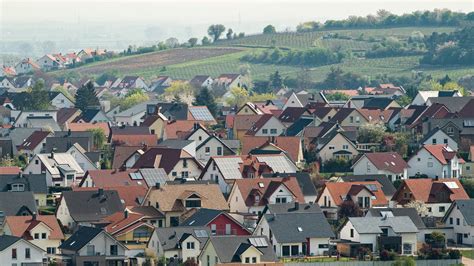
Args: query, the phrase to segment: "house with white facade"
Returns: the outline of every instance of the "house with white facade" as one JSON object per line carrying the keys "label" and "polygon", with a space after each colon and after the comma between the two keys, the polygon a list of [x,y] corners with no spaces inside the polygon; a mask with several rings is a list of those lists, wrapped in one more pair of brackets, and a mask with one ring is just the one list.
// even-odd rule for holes
{"label": "house with white facade", "polygon": [[202,226],[188,226],[184,227],[179,227],[157,228],[155,231],[157,235],[156,254],[160,257],[164,257],[168,259],[177,259],[183,262],[192,259],[196,262],[198,261],[198,257],[211,234],[209,228]]}
{"label": "house with white facade", "polygon": [[41,69],[39,65],[35,62],[29,58],[25,58],[27,59],[24,59],[17,64],[15,66],[15,70],[18,75],[22,74],[26,74],[31,73],[35,71],[37,71]]}
{"label": "house with white facade", "polygon": [[458,151],[458,143],[449,135],[443,130],[439,128],[434,128],[434,129],[427,133],[420,142],[421,145],[434,145],[441,144],[446,145],[454,151]]}
{"label": "house with white facade", "polygon": [[19,237],[8,235],[0,235],[0,262],[4,265],[28,265],[30,264],[43,265],[43,263],[47,261],[46,251],[24,239]]}
{"label": "house with white facade", "polygon": [[425,175],[431,178],[459,178],[462,174],[462,164],[464,164],[464,160],[457,155],[456,151],[444,144],[438,144],[434,145],[430,144],[428,145],[424,145],[408,160],[408,176],[410,177],[420,175]]}
{"label": "house with white facade", "polygon": [[51,119],[56,122],[57,120],[57,111],[55,110],[41,111],[21,111],[13,110],[11,113],[13,124],[16,127],[29,127],[30,125],[29,120],[38,118],[39,119]]}
{"label": "house with white facade", "polygon": [[453,235],[452,239],[448,239],[448,241],[451,240],[459,245],[465,245],[474,246],[474,199],[465,199],[463,200],[458,200],[454,201],[447,211],[443,219],[446,226],[452,227]]}
{"label": "house with white facade", "polygon": [[260,117],[255,123],[252,127],[250,127],[246,133],[246,135],[255,136],[278,136],[284,134],[286,129],[285,125],[276,117],[271,114],[264,114],[260,116]]}
{"label": "house with white facade", "polygon": [[221,139],[216,136],[212,135],[205,140],[199,145],[196,148],[196,157],[204,166],[208,162],[211,157],[216,156],[220,156],[235,155],[234,151],[224,143]]}
{"label": "house with white facade", "polygon": [[355,175],[369,175],[374,174],[378,175],[382,174],[387,176],[389,180],[393,182],[393,181],[408,178],[408,165],[402,157],[398,153],[394,152],[375,152],[373,153],[365,153],[360,155],[355,161],[352,166]]}
{"label": "house with white facade", "polygon": [[373,252],[385,250],[392,250],[401,255],[411,256],[415,254],[417,249],[417,237],[418,229],[409,217],[404,216],[398,217],[349,217],[347,221],[339,232],[341,241],[337,246],[338,251],[345,256],[355,256],[359,247],[367,247]]}
{"label": "house with white facade", "polygon": [[57,109],[66,108],[73,108],[75,105],[75,103],[63,93],[59,91],[50,91],[49,94],[50,101],[51,105],[57,108]]}

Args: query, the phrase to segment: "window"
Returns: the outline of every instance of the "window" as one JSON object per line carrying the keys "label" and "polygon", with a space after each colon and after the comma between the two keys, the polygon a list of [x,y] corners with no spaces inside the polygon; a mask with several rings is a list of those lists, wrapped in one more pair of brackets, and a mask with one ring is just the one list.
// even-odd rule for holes
{"label": "window", "polygon": [[110,255],[118,255],[118,246],[116,245],[110,245]]}
{"label": "window", "polygon": [[352,116],[350,116],[350,123],[353,123],[354,121],[354,117]]}
{"label": "window", "polygon": [[72,175],[70,174],[66,176],[67,180],[72,180],[74,177],[73,173]]}
{"label": "window", "polygon": [[260,196],[259,195],[255,195],[255,201],[257,204],[260,200]]}
{"label": "window", "polygon": [[320,249],[325,249],[329,248],[329,245],[327,244],[319,244],[318,247]]}
{"label": "window", "polygon": [[290,256],[290,246],[285,246],[287,245],[283,246],[282,247],[282,256]]}
{"label": "window", "polygon": [[202,136],[199,136],[198,139],[200,141],[202,141]]}
{"label": "window", "polygon": [[34,235],[34,239],[39,239],[39,233],[35,233]]}
{"label": "window", "polygon": [[449,224],[453,225],[453,219],[451,216],[449,219]]}
{"label": "window", "polygon": [[268,134],[268,129],[262,129],[262,134]]}
{"label": "window", "polygon": [[133,238],[147,238],[151,235],[150,234],[149,230],[145,227],[141,227],[136,229],[133,231]]}
{"label": "window", "polygon": [[419,163],[421,160],[421,158],[418,157],[417,160]]}
{"label": "window", "polygon": [[94,256],[95,254],[95,246],[93,245],[87,245],[86,249],[88,257],[89,256]]}
{"label": "window", "polygon": [[349,149],[349,145],[345,144],[342,146],[343,151],[344,150],[348,150]]}
{"label": "window", "polygon": [[31,257],[31,252],[30,248],[25,248],[25,259],[30,259]]}
{"label": "window", "polygon": [[291,255],[294,256],[299,254],[299,246],[297,245],[292,245],[291,248]]}
{"label": "window", "polygon": [[187,168],[188,166],[187,160],[185,158],[183,161],[183,168]]}
{"label": "window", "polygon": [[24,184],[12,184],[11,187],[11,191],[16,192],[20,192],[24,191],[24,186],[25,188]]}
{"label": "window", "polygon": [[212,235],[216,235],[217,227],[216,229],[216,224],[211,224],[211,233]]}
{"label": "window", "polygon": [[433,167],[433,162],[427,162],[427,167],[431,167],[429,168]]}
{"label": "window", "polygon": [[439,208],[439,212],[445,212],[445,207],[444,206],[440,206]]}
{"label": "window", "polygon": [[271,129],[270,132],[272,134],[277,134],[277,129]]}
{"label": "window", "polygon": [[248,264],[250,263],[250,258],[248,257],[245,258],[245,263]]}
{"label": "window", "polygon": [[404,243],[403,246],[403,254],[411,254],[412,252],[412,244],[408,243]]}
{"label": "window", "polygon": [[206,256],[207,262],[207,266],[210,266],[210,256],[208,255]]}
{"label": "window", "polygon": [[432,144],[435,145],[437,144],[437,139],[435,138],[432,139]]}
{"label": "window", "polygon": [[447,130],[448,135],[453,135],[454,133],[454,128],[452,127],[448,127]]}
{"label": "window", "polygon": [[195,248],[195,243],[193,242],[187,242],[187,246],[186,244],[187,249],[191,249],[194,250]]}
{"label": "window", "polygon": [[331,145],[327,148],[330,150],[334,150],[336,148],[332,145]]}
{"label": "window", "polygon": [[363,208],[363,197],[358,197],[357,202],[359,207]]}
{"label": "window", "polygon": [[448,144],[448,139],[445,138],[443,141],[444,144]]}
{"label": "window", "polygon": [[285,197],[277,197],[276,199],[276,203],[287,203],[287,198]]}
{"label": "window", "polygon": [[179,225],[179,216],[173,216],[175,217],[170,217],[170,225],[171,227],[175,227]]}
{"label": "window", "polygon": [[185,203],[185,206],[188,208],[196,208],[201,207],[201,200],[199,199],[187,199]]}
{"label": "window", "polygon": [[370,198],[369,197],[365,197],[364,200],[365,208],[369,208],[370,206]]}
{"label": "window", "polygon": [[257,258],[256,257],[252,257],[252,263],[255,263],[253,264],[257,263]]}
{"label": "window", "polygon": [[353,238],[354,236],[354,229],[350,229],[350,237]]}
{"label": "window", "polygon": [[185,179],[189,177],[189,172],[188,171],[184,171],[182,172],[181,173],[181,178]]}
{"label": "window", "polygon": [[36,166],[37,165],[39,164],[39,160],[37,158],[35,161]]}
{"label": "window", "polygon": [[54,247],[47,247],[47,254],[56,254],[56,248]]}
{"label": "window", "polygon": [[217,167],[215,161],[213,164],[213,170],[215,171]]}
{"label": "window", "polygon": [[210,147],[205,147],[205,154],[208,155],[210,154]]}
{"label": "window", "polygon": [[175,177],[177,176],[177,172],[172,172],[172,176]]}
{"label": "window", "polygon": [[387,228],[383,228],[381,229],[382,231],[381,235],[384,236],[388,236],[388,229]]}
{"label": "window", "polygon": [[456,225],[460,225],[460,218],[456,218]]}
{"label": "window", "polygon": [[222,147],[217,147],[217,155],[222,155]]}
{"label": "window", "polygon": [[17,259],[17,249],[15,248],[12,249],[12,254],[11,255],[12,259]]}
{"label": "window", "polygon": [[42,233],[41,236],[42,239],[46,239],[46,233]]}

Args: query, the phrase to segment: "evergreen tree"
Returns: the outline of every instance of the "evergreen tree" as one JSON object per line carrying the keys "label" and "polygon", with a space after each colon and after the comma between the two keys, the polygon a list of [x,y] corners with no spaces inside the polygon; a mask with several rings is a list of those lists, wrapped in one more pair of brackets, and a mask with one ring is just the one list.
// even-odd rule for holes
{"label": "evergreen tree", "polygon": [[212,95],[207,87],[203,87],[195,96],[195,100],[193,103],[194,106],[207,106],[207,107],[211,113],[215,116],[217,111],[217,105],[215,101],[214,96]]}
{"label": "evergreen tree", "polygon": [[32,88],[30,93],[29,94],[31,102],[30,107],[33,110],[46,110],[48,109],[50,105],[50,101],[48,93],[44,86],[44,82],[40,79]]}
{"label": "evergreen tree", "polygon": [[279,89],[283,87],[283,80],[280,74],[279,75],[279,71],[274,72],[276,73],[270,75],[270,87],[273,89]]}
{"label": "evergreen tree", "polygon": [[78,108],[83,111],[87,110],[88,108],[100,106],[99,100],[96,95],[95,92],[92,82],[89,82],[85,85],[81,86],[81,88],[77,90],[76,97],[76,102],[75,107]]}

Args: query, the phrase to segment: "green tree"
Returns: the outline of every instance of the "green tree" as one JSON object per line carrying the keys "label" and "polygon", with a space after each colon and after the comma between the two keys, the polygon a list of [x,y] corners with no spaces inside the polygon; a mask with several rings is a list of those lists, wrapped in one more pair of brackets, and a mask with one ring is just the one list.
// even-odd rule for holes
{"label": "green tree", "polygon": [[329,101],[345,101],[351,98],[350,97],[350,96],[341,92],[336,92],[328,95],[326,95],[326,99]]}
{"label": "green tree", "polygon": [[358,205],[353,202],[355,201],[349,200],[344,200],[340,207],[338,212],[338,216],[340,219],[344,219],[350,217],[359,217],[363,216],[363,212],[362,211]]}
{"label": "green tree", "polygon": [[210,25],[208,29],[208,35],[212,37],[215,43],[217,41],[225,30],[225,26],[221,24],[212,24],[214,25]]}
{"label": "green tree", "polygon": [[191,37],[188,41],[189,46],[192,47],[196,46],[196,45],[198,41],[198,39],[194,37],[192,39]]}
{"label": "green tree", "polygon": [[124,98],[120,99],[118,105],[120,105],[121,109],[121,110],[125,110],[139,103],[144,102],[149,100],[149,96],[142,90],[141,89],[137,89],[137,90],[130,91]]}
{"label": "green tree", "polygon": [[87,109],[92,107],[96,107],[100,106],[100,103],[98,98],[95,92],[94,86],[92,82],[88,82],[87,84],[82,86],[77,90],[76,97],[76,102],[75,107],[80,109],[80,110],[84,111]]}
{"label": "green tree", "polygon": [[359,127],[358,132],[358,141],[361,143],[381,143],[386,130],[385,126],[381,123],[367,123]]}
{"label": "green tree", "polygon": [[102,128],[96,128],[88,130],[93,134],[92,140],[93,138],[93,144],[95,148],[95,149],[100,150],[103,148],[106,142],[106,136]]}
{"label": "green tree", "polygon": [[202,39],[201,43],[203,44],[201,45],[209,45],[211,43],[210,39],[206,36],[205,35]]}
{"label": "green tree", "polygon": [[48,92],[45,88],[44,82],[40,79],[33,87],[29,93],[31,102],[30,107],[33,110],[47,110],[50,106],[50,101],[49,97]]}
{"label": "green tree", "polygon": [[249,95],[248,91],[243,88],[239,87],[235,87],[230,89],[230,93],[231,95],[226,101],[230,106],[234,106],[235,105],[240,107],[241,106],[246,102],[248,101]]}
{"label": "green tree", "polygon": [[229,41],[230,40],[233,38],[233,31],[230,27],[227,32],[226,37]]}
{"label": "green tree", "polygon": [[211,113],[215,116],[217,112],[217,105],[215,101],[214,96],[212,95],[207,87],[203,87],[195,96],[195,100],[193,103],[194,106],[207,106],[207,107]]}
{"label": "green tree", "polygon": [[267,25],[263,30],[263,34],[272,34],[276,33],[276,30],[274,26],[272,25]]}
{"label": "green tree", "polygon": [[271,84],[269,84],[272,89],[279,89],[283,87],[284,86],[282,77],[281,76],[279,73],[278,69],[275,73],[271,74],[269,79],[270,83]]}
{"label": "green tree", "polygon": [[343,72],[341,68],[337,67],[331,67],[330,71],[327,76],[324,82],[326,85],[326,86],[334,88],[343,88],[345,84],[344,83]]}

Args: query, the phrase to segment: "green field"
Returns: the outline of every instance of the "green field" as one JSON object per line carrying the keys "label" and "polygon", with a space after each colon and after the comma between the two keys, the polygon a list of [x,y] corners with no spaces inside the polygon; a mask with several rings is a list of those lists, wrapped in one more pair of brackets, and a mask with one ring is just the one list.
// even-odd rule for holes
{"label": "green field", "polygon": [[[425,34],[430,34],[435,31],[440,32],[450,32],[456,28],[443,27],[437,28],[430,27],[422,28],[408,28],[372,29],[344,30],[322,31],[306,33],[284,33],[250,36],[228,41],[220,41],[214,45],[203,47],[174,49],[158,52],[114,59],[80,67],[69,71],[73,71],[81,75],[97,76],[107,70],[117,70],[120,75],[139,75],[150,81],[159,75],[168,75],[175,79],[190,79],[196,75],[202,75],[206,74],[215,77],[223,73],[238,73],[241,65],[249,65],[252,78],[258,80],[267,79],[270,74],[278,70],[283,76],[295,77],[302,69],[297,66],[244,63],[239,59],[246,54],[260,51],[273,44],[277,46],[302,49],[317,45],[331,48],[340,47],[353,50],[363,50],[368,48],[374,43],[367,41],[370,37],[378,39],[391,36],[395,36],[401,39],[406,39],[414,31],[419,31]],[[474,68],[464,67],[419,67],[419,56],[405,56],[403,57],[393,57],[369,59],[353,57],[337,64],[310,68],[309,73],[315,83],[324,79],[332,66],[337,66],[346,71],[373,77],[379,74],[384,74],[398,76],[411,75],[413,71],[422,71],[435,77],[441,77],[447,74],[455,79],[465,75],[474,73]],[[353,36],[352,40],[321,38],[329,33],[336,33],[345,36]],[[363,41],[354,40],[362,36]],[[55,73],[60,75],[65,71]]]}

